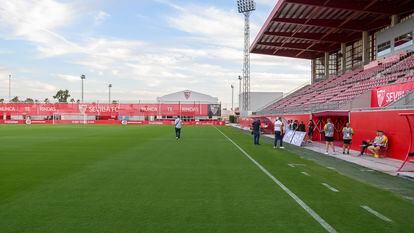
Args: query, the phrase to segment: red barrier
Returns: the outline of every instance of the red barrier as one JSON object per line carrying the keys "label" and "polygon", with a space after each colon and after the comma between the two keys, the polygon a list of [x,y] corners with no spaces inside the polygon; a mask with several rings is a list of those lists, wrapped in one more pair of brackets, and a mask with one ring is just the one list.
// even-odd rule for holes
{"label": "red barrier", "polygon": [[[410,113],[414,114],[414,110],[383,110],[379,111],[367,111],[353,112],[349,113],[350,118],[344,115],[336,115],[328,112],[324,115],[318,114],[313,114],[313,119],[317,128],[315,129],[314,140],[323,140],[322,130],[327,118],[330,117],[335,125],[335,139],[342,142],[341,130],[345,123],[349,120],[355,133],[353,138],[352,149],[356,150],[360,150],[360,145],[363,140],[370,140],[374,138],[377,130],[382,130],[388,136],[389,140],[388,150],[386,156],[400,160],[404,160],[406,156],[409,146],[410,131],[409,126],[404,118],[399,115],[403,113]],[[293,120],[304,121],[305,125],[307,125],[310,118],[310,114],[301,114],[297,115],[282,115],[281,117],[287,120]],[[250,128],[253,118],[242,118],[240,121],[241,126]],[[276,116],[260,116],[261,118],[266,117],[273,123]]]}
{"label": "red barrier", "polygon": [[410,110],[402,111],[395,110],[391,111],[383,111],[361,112],[351,112],[351,126],[355,132],[353,139],[352,149],[359,150],[359,146],[363,140],[370,140],[374,138],[377,130],[382,130],[389,139],[388,156],[401,160],[405,159],[409,144],[408,140],[410,136],[409,126],[404,118],[400,116],[400,113],[414,113],[414,110]]}
{"label": "red barrier", "polygon": [[209,112],[209,104],[193,103],[185,103],[173,104],[163,103],[149,104],[145,103],[133,104],[104,104],[90,103],[86,104],[58,103],[41,104],[35,103],[32,104],[28,103],[2,103],[0,106],[0,115],[6,114],[7,115],[42,115],[65,114],[63,113],[72,114],[85,113],[86,115],[109,116],[119,115],[124,116],[179,116],[177,115],[186,116],[208,116]]}
{"label": "red barrier", "polygon": [[[174,125],[174,121],[167,120],[161,121],[131,121],[109,120],[89,120],[85,121],[81,120],[28,120],[0,120],[0,124],[25,124],[29,125],[44,124],[83,124],[102,125],[106,124],[107,125],[119,125],[123,124],[128,125]],[[194,125],[209,126],[207,125],[216,126],[222,126],[226,125],[224,121],[191,121],[187,122],[183,122],[184,125]]]}

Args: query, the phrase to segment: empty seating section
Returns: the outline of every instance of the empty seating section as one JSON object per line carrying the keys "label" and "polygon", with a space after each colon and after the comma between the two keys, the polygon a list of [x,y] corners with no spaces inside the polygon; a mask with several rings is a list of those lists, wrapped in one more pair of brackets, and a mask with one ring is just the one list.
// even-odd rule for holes
{"label": "empty seating section", "polygon": [[339,76],[334,76],[316,83],[312,85],[308,85],[296,91],[282,99],[275,102],[264,109],[260,113],[265,114],[294,112],[301,111],[309,111],[317,109],[324,105],[333,105],[338,107],[351,101],[355,98],[367,92],[376,87],[394,83],[398,83],[414,81],[414,55],[410,53],[401,57],[400,60],[385,64],[381,64],[377,66],[367,69],[359,69],[351,71]]}

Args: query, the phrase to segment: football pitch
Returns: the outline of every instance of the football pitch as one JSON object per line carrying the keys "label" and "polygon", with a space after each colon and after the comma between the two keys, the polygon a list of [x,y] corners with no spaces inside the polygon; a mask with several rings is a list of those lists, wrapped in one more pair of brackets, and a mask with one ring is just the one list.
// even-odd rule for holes
{"label": "football pitch", "polygon": [[83,233],[124,232],[250,232],[254,233],[277,232],[342,232],[357,233],[414,232],[414,202],[403,198],[396,194],[353,179],[312,161],[301,158],[300,154],[280,149],[274,150],[270,144],[264,142],[259,146],[254,146],[250,135],[228,127],[197,126],[183,128],[182,139],[177,141],[172,127],[166,126],[4,126],[0,127],[0,232],[60,233],[69,232]]}

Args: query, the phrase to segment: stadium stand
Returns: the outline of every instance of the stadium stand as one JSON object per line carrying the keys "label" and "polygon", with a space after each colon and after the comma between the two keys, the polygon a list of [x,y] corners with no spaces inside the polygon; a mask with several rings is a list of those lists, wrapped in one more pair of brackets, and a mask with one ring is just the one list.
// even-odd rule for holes
{"label": "stadium stand", "polygon": [[[311,65],[310,79],[311,84],[298,88],[281,99],[276,100],[253,114],[250,118],[268,118],[272,123],[276,117],[281,117],[285,120],[297,120],[306,122],[312,118],[316,125],[315,132],[312,139],[316,141],[324,141],[323,126],[330,117],[335,125],[334,139],[340,141],[342,137],[342,128],[346,122],[350,122],[352,128],[356,130],[353,141],[358,142],[373,137],[376,130],[381,129],[390,137],[390,143],[387,156],[401,160],[405,160],[410,149],[405,141],[399,139],[412,137],[411,127],[402,116],[414,117],[414,0],[348,0],[279,0],[256,37],[250,48],[251,53],[309,60]],[[240,118],[241,126],[247,125],[252,119]],[[359,150],[359,144],[352,144],[352,149]],[[271,125],[267,129],[273,131]]]}
{"label": "stadium stand", "polygon": [[272,114],[289,113],[324,110],[324,109],[335,110],[341,109],[354,99],[359,96],[367,92],[370,92],[372,88],[394,83],[402,83],[414,80],[414,56],[412,52],[399,57],[398,61],[391,62],[364,69],[357,69],[338,76],[334,76],[311,85],[306,86],[296,91],[288,96],[269,105],[263,109],[257,114]]}

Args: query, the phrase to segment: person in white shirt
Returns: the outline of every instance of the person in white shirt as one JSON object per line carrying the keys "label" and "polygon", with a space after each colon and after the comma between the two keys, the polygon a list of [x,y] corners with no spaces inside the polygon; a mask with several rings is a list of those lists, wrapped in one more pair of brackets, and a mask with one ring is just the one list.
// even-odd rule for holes
{"label": "person in white shirt", "polygon": [[175,120],[175,127],[176,139],[179,140],[181,136],[182,120],[181,121],[180,117],[177,117]]}
{"label": "person in white shirt", "polygon": [[278,117],[274,123],[275,138],[274,139],[274,148],[278,147],[277,146],[277,142],[280,141],[280,148],[284,149],[283,144],[283,139],[284,129],[284,125],[280,117]]}
{"label": "person in white shirt", "polygon": [[327,122],[324,127],[325,138],[326,144],[326,150],[325,154],[329,154],[328,151],[330,146],[331,146],[334,154],[335,154],[334,137],[334,133],[335,127],[330,118],[329,119],[328,117]]}

